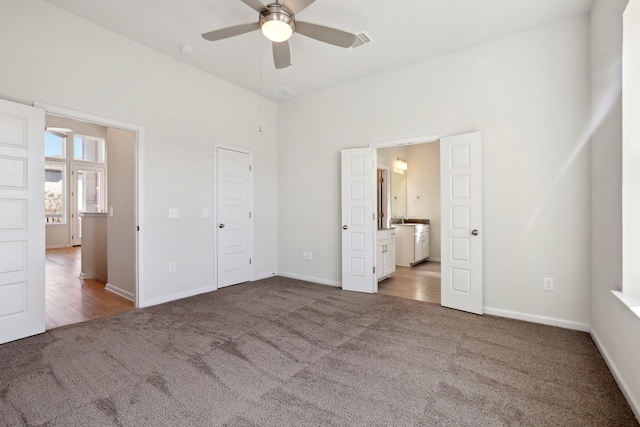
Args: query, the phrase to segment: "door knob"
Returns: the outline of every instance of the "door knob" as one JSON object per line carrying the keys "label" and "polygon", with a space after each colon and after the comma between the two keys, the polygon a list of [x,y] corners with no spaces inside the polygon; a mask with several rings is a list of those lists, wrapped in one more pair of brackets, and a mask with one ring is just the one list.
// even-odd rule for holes
{"label": "door knob", "polygon": [[223,223],[219,224],[219,227],[220,229],[225,228],[225,224],[221,224]]}
{"label": "door knob", "polygon": [[479,233],[477,229],[474,229],[471,233],[472,235],[477,236]]}
{"label": "door knob", "polygon": [[346,225],[345,224],[342,228],[345,230],[348,230],[348,226]]}

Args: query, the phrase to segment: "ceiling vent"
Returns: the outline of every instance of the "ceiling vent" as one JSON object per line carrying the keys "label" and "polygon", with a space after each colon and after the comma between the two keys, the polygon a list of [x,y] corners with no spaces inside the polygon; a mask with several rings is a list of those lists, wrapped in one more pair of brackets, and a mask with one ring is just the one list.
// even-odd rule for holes
{"label": "ceiling vent", "polygon": [[294,91],[286,87],[281,87],[283,88],[276,89],[269,92],[270,95],[275,98],[279,100],[283,100],[294,97],[298,95],[299,94]]}
{"label": "ceiling vent", "polygon": [[369,44],[373,42],[373,40],[366,32],[362,32],[358,34],[357,33],[355,42],[353,43],[351,47],[352,49],[360,47]]}

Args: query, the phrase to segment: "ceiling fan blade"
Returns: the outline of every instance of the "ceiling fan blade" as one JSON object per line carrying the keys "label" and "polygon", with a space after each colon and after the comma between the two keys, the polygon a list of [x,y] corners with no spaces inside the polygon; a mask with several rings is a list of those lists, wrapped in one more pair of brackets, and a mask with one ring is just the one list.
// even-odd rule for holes
{"label": "ceiling fan blade", "polygon": [[314,0],[284,0],[283,6],[290,11],[295,15],[302,11],[316,1]]}
{"label": "ceiling fan blade", "polygon": [[327,43],[337,46],[347,48],[351,47],[356,39],[356,35],[344,31],[329,27],[300,21],[296,21],[296,32],[302,35]]}
{"label": "ceiling fan blade", "polygon": [[274,62],[276,69],[282,69],[287,67],[291,65],[291,59],[289,41],[282,42],[272,42]]}
{"label": "ceiling fan blade", "polygon": [[267,10],[267,9],[263,3],[259,0],[239,0],[242,1],[242,2],[258,12],[261,13]]}
{"label": "ceiling fan blade", "polygon": [[203,38],[210,41],[215,41],[228,38],[250,32],[256,30],[260,29],[260,24],[257,22],[253,23],[243,24],[231,27],[221,29],[202,34]]}

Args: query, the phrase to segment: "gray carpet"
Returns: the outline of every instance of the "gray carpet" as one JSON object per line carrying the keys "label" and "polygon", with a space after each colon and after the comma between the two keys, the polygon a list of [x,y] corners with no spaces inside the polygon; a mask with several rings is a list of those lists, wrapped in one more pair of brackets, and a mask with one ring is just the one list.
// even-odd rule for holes
{"label": "gray carpet", "polygon": [[0,346],[0,421],[1,425],[100,426],[256,426],[350,425],[365,426],[499,426],[503,425],[558,426],[636,426],[637,422],[588,334],[489,316],[482,317],[391,296],[348,293],[334,288],[276,277],[145,309],[140,309],[68,327]]}

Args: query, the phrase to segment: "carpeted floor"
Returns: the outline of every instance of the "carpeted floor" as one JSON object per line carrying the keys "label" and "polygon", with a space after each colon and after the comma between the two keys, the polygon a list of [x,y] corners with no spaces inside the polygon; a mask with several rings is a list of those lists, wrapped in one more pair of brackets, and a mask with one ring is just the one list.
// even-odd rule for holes
{"label": "carpeted floor", "polygon": [[99,426],[201,426],[216,425],[243,426],[265,425],[452,426],[636,426],[637,422],[588,334],[489,316],[476,316],[425,303],[383,295],[368,295],[345,292],[335,288],[276,277],[145,309],[141,309],[54,330],[41,335],[0,346],[0,425]]}

